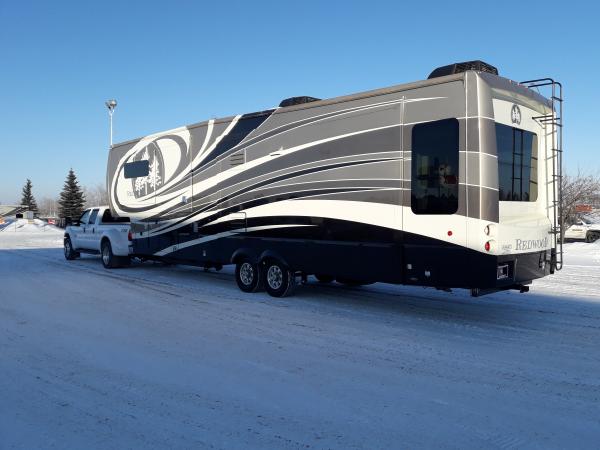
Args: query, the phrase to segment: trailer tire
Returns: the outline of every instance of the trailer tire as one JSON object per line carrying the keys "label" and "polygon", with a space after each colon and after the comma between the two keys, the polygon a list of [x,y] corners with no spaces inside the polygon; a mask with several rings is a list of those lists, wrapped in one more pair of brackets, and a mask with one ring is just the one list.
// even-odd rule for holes
{"label": "trailer tire", "polygon": [[73,260],[79,257],[80,253],[75,251],[73,248],[72,243],[69,236],[64,239],[64,253],[65,259],[69,260]]}
{"label": "trailer tire", "polygon": [[101,258],[103,266],[108,269],[111,268],[115,268],[119,266],[119,258],[113,254],[111,245],[109,239],[104,239],[101,244]]}
{"label": "trailer tire", "polygon": [[314,274],[315,278],[321,283],[330,283],[334,281],[335,279],[335,277],[330,275],[320,274]]}
{"label": "trailer tire", "polygon": [[250,293],[259,291],[262,285],[262,281],[261,266],[258,264],[254,264],[245,258],[236,263],[235,276],[236,282],[240,290],[244,292]]}
{"label": "trailer tire", "polygon": [[280,261],[276,259],[267,259],[264,263],[263,276],[265,289],[270,296],[277,297],[285,297],[291,295],[295,286],[295,279],[294,272],[288,267]]}

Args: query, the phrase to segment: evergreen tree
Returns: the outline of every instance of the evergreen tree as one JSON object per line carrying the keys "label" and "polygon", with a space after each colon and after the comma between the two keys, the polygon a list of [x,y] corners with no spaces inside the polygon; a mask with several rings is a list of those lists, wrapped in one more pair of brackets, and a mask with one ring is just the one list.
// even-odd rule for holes
{"label": "evergreen tree", "polygon": [[85,196],[81,188],[79,187],[76,175],[72,169],[70,169],[68,174],[62,191],[60,195],[59,204],[59,217],[73,220],[79,218],[83,211],[85,203]]}
{"label": "evergreen tree", "polygon": [[23,187],[22,194],[21,205],[26,206],[28,210],[34,212],[34,214],[38,214],[38,207],[34,197],[32,193],[32,183],[30,179],[27,179],[25,186]]}

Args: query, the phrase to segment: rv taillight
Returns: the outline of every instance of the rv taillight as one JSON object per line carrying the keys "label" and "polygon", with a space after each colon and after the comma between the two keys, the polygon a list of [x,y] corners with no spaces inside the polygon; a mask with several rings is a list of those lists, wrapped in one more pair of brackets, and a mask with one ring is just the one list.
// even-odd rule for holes
{"label": "rv taillight", "polygon": [[128,233],[128,240],[131,241],[132,241],[133,238],[132,233],[130,230]]}
{"label": "rv taillight", "polygon": [[484,246],[485,250],[489,252],[491,248],[491,246],[490,241],[487,241]]}

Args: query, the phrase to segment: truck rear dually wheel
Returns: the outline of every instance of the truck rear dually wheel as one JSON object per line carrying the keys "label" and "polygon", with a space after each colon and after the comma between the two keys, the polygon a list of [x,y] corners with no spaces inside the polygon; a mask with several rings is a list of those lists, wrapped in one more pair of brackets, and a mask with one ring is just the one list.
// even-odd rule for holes
{"label": "truck rear dually wheel", "polygon": [[112,247],[109,240],[102,240],[101,249],[101,257],[104,268],[115,268],[119,266],[118,257],[115,256],[112,251]]}

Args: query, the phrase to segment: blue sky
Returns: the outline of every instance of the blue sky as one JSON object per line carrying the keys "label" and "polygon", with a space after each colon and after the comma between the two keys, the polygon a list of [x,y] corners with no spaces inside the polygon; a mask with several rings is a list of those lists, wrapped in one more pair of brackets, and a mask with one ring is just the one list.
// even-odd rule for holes
{"label": "blue sky", "polygon": [[302,94],[325,98],[422,79],[436,66],[480,58],[498,67],[502,75],[518,80],[550,76],[565,84],[565,159],[568,170],[600,170],[596,132],[600,87],[600,59],[597,3],[531,2],[447,2],[354,1],[241,2],[64,1],[42,2],[1,0],[0,5],[0,91],[2,102],[0,109],[0,204],[18,201],[25,178],[32,178],[35,198],[58,195],[70,166],[85,186],[104,182],[108,139],[108,120],[104,100],[114,97],[119,103],[115,116],[115,142],[211,118],[275,107],[284,98]]}

